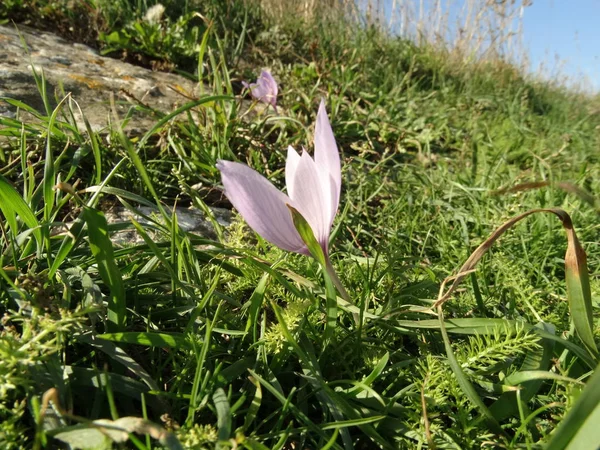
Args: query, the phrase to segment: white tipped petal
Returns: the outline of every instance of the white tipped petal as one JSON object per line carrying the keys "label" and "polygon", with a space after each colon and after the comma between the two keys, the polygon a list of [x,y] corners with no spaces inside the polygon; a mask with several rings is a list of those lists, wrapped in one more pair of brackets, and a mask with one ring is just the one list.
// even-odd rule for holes
{"label": "white tipped petal", "polygon": [[330,123],[327,114],[324,101],[321,100],[317,116],[315,131],[315,161],[318,167],[326,169],[330,176],[331,182],[331,210],[334,216],[338,208],[341,188],[341,169],[339,153]]}
{"label": "white tipped petal", "polygon": [[336,191],[333,179],[325,167],[319,166],[315,163],[317,167],[323,198],[323,212],[324,216],[328,221],[328,231],[330,231],[332,225],[337,212],[337,210],[339,199],[339,191]]}
{"label": "white tipped petal", "polygon": [[328,242],[330,230],[330,201],[329,196],[325,196],[324,193],[321,176],[315,162],[304,150],[296,169],[293,179],[292,193],[291,197],[293,204],[308,222],[312,229],[317,240],[325,252],[327,252]]}
{"label": "white tipped petal", "polygon": [[297,153],[293,147],[289,146],[287,155],[285,171],[285,176],[287,189],[287,193],[290,198],[293,198],[294,186],[294,182],[296,171],[301,159],[300,155]]}
{"label": "white tipped petal", "polygon": [[285,250],[305,254],[309,253],[293,223],[291,214],[285,203],[295,206],[288,196],[278,190],[264,177],[246,165],[234,162],[221,160],[216,164],[222,175],[222,182],[225,188],[225,194],[253,230],[266,240]]}

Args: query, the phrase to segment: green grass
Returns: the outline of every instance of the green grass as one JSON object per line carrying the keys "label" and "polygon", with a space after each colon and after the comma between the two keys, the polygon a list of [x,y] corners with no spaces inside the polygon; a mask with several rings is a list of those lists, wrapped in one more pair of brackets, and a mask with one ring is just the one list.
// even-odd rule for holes
{"label": "green grass", "polygon": [[[559,220],[547,214],[532,215],[503,235],[444,306],[444,329],[433,306],[443,279],[456,273],[473,250],[508,219],[533,208],[563,207],[570,215],[588,258],[594,319],[598,317],[599,206],[555,185],[568,180],[597,198],[600,191],[598,99],[526,79],[509,65],[501,63],[461,67],[447,54],[388,37],[376,29],[358,29],[341,19],[299,24],[299,18],[274,24],[259,8],[234,1],[169,2],[163,23],[149,26],[141,19],[150,3],[91,0],[79,6],[95,20],[77,38],[117,56],[124,50],[157,67],[179,71],[208,85],[207,94],[177,111],[178,122],[165,115],[145,136],[125,137],[115,120],[109,141],[91,130],[78,130],[69,111],[75,107],[68,99],[34,123],[0,117],[0,134],[12,137],[0,147],[0,308],[3,314],[0,338],[0,443],[3,448],[53,448],[60,433],[94,433],[71,428],[98,419],[143,418],[163,428],[139,420],[124,427],[132,433],[126,448],[177,448],[221,448],[276,449],[299,448],[542,448],[555,436],[551,449],[564,448],[596,406],[577,401],[596,388],[598,359],[576,334],[567,299],[564,258],[568,243]],[[168,206],[226,206],[215,164],[218,158],[245,161],[281,187],[286,147],[312,146],[312,126],[320,97],[325,98],[342,156],[343,192],[332,244],[332,263],[365,320],[357,327],[351,310],[340,300],[336,325],[325,334],[328,310],[322,272],[317,261],[286,253],[261,240],[237,217],[212,240],[182,231]],[[68,30],[77,17],[65,2],[14,0],[0,5],[0,17]],[[280,82],[280,117],[268,112],[244,113],[240,80],[251,80],[267,65]],[[120,204],[132,210],[148,204],[159,208],[149,224],[129,223],[145,243],[121,248],[107,238],[124,226],[108,225],[101,211]],[[542,179],[551,186],[498,195],[499,189]],[[586,428],[582,448],[595,445],[594,429]]]}

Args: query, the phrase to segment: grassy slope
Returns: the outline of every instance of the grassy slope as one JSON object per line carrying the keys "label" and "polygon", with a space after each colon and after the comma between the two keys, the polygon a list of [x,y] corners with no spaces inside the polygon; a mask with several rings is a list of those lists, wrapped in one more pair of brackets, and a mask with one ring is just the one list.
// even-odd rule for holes
{"label": "grassy slope", "polygon": [[[289,448],[293,441],[306,448],[320,448],[330,441],[337,447],[373,448],[374,442],[408,448],[433,440],[440,449],[454,441],[463,448],[479,448],[497,441],[509,447],[543,442],[573,403],[577,385],[562,381],[528,382],[531,398],[519,412],[513,400],[500,412],[492,408],[506,432],[500,436],[468,398],[449,368],[440,333],[407,321],[436,318],[414,310],[435,300],[440,281],[455,271],[492,230],[512,216],[531,208],[559,206],[571,213],[594,274],[599,257],[597,209],[556,187],[496,196],[493,190],[531,180],[571,181],[592,193],[599,193],[598,136],[599,117],[593,100],[525,80],[510,67],[502,64],[465,68],[448,55],[336,21],[271,25],[256,9],[245,11],[239,3],[203,2],[198,9],[215,20],[205,49],[203,79],[217,93],[232,95],[263,66],[269,66],[281,84],[280,106],[286,119],[263,114],[242,116],[237,101],[219,100],[202,105],[201,120],[186,120],[151,131],[147,146],[123,137],[114,129],[110,141],[71,130],[67,116],[58,116],[47,148],[44,127],[32,125],[20,139],[21,125],[1,119],[4,131],[17,134],[12,146],[3,146],[1,173],[23,196],[42,224],[81,217],[86,224],[70,249],[71,237],[41,229],[40,244],[16,241],[15,231],[4,225],[0,236],[1,308],[7,314],[0,356],[3,407],[0,439],[17,447],[27,441],[42,442],[27,407],[47,389],[57,386],[63,406],[88,419],[146,414],[157,423],[164,412],[186,446],[213,447],[216,439],[234,437],[250,448]],[[106,263],[91,248],[110,248],[101,235],[105,224],[65,191],[51,191],[56,182],[80,180],[79,189],[103,183],[166,204],[221,204],[216,158],[239,158],[282,185],[285,148],[309,146],[318,98],[325,97],[343,158],[344,192],[333,244],[333,261],[348,290],[364,311],[387,319],[370,321],[357,331],[349,314],[341,310],[337,328],[324,340],[325,312],[319,267],[307,258],[288,255],[260,241],[238,221],[223,237],[226,250],[180,231],[168,214],[155,239],[134,248],[116,249]],[[467,284],[445,307],[446,318],[505,318],[553,325],[558,335],[570,330],[563,261],[567,240],[554,216],[533,216],[504,236]],[[476,338],[451,335],[457,360],[488,407],[500,396],[505,377],[533,358],[541,358],[543,369],[576,378],[587,373],[583,360],[521,329],[507,333],[502,327],[496,334]],[[89,3],[98,26],[83,33],[100,47],[145,53],[148,63],[195,72],[196,41],[208,28],[187,10],[173,11],[169,22],[146,31],[155,38],[144,41],[131,31],[136,15],[124,2],[96,11],[99,1]],[[137,204],[133,195],[79,194],[89,206],[118,203]],[[110,343],[115,340],[138,364],[128,371]],[[374,421],[338,430],[324,423],[372,417]],[[107,336],[93,346],[85,333],[123,331],[129,334]],[[72,168],[73,157],[80,148],[90,149],[83,165]],[[15,1],[0,10],[7,17],[28,5]],[[63,24],[73,20],[56,2],[53,7]],[[272,272],[249,255],[278,263]],[[41,1],[27,12],[38,24]],[[109,377],[98,389],[92,385],[103,372]],[[62,366],[73,372],[68,384],[62,379]],[[592,276],[592,290],[598,295],[598,276]],[[422,394],[425,398],[428,427],[423,420]],[[126,31],[108,39],[114,26]],[[198,35],[176,33],[196,27]],[[199,192],[189,188],[200,181],[204,186]]]}

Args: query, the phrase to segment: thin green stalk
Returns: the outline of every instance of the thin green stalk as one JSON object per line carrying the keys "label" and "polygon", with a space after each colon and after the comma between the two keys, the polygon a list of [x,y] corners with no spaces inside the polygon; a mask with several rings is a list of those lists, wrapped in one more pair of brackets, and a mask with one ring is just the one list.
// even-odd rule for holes
{"label": "thin green stalk", "polygon": [[[334,285],[343,299],[351,305],[354,306],[355,304],[346,290],[338,276],[328,256],[325,256],[325,262],[324,267],[327,274]],[[361,316],[361,312],[354,312],[352,313],[355,324],[360,327],[360,324],[362,324]]]}
{"label": "thin green stalk", "polygon": [[340,294],[342,298],[354,306],[354,302],[351,299],[349,295],[338,276],[329,258],[325,258],[326,263],[324,267],[327,273],[331,278],[336,288]]}

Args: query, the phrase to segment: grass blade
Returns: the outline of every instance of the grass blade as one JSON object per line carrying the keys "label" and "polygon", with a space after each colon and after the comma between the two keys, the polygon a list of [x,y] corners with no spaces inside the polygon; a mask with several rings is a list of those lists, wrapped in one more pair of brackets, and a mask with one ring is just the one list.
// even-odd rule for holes
{"label": "grass blade", "polygon": [[469,399],[479,410],[487,420],[490,427],[497,435],[505,435],[505,434],[494,416],[484,403],[475,390],[473,386],[464,373],[453,352],[451,344],[444,323],[443,311],[441,305],[439,305],[438,309],[440,328],[449,364],[456,377],[463,392]]}
{"label": "grass blade", "polygon": [[108,235],[108,225],[105,217],[103,213],[93,208],[84,207],[83,212],[84,219],[87,225],[90,247],[98,266],[98,270],[104,282],[110,288],[110,294],[108,302],[108,331],[117,331],[123,329],[125,325],[126,313],[126,303],[125,290],[120,271],[115,261],[112,243]]}
{"label": "grass blade", "polygon": [[248,377],[253,385],[254,385],[255,389],[255,393],[250,406],[245,416],[244,424],[242,428],[244,430],[248,430],[253,422],[256,418],[262,402],[262,391],[261,384],[257,380],[252,377]]}
{"label": "grass blade", "polygon": [[[213,401],[215,406],[217,417],[218,438],[221,443],[227,443],[231,436],[232,426],[232,421],[230,407],[227,396],[222,388],[218,388],[213,395]],[[217,448],[221,448],[221,445],[217,445]]]}
{"label": "grass blade", "polygon": [[587,349],[594,358],[598,358],[598,349],[595,342],[594,333],[594,324],[592,312],[592,302],[586,254],[579,241],[572,226],[569,216],[562,222],[567,230],[569,244],[565,258],[565,262],[567,293],[572,320],[578,335],[583,342]]}
{"label": "grass blade", "polygon": [[[59,268],[65,259],[82,237],[82,233],[85,222],[84,212],[82,212],[73,223],[68,233],[63,240],[58,251],[54,255],[54,259],[50,267],[49,276],[53,276]],[[93,207],[97,202],[103,187],[107,185],[115,174],[119,171],[122,164],[127,160],[121,159],[114,167],[103,181],[102,185],[100,187],[87,202],[87,207]]]}
{"label": "grass blade", "polygon": [[[536,379],[522,382],[520,388],[519,397],[517,398],[516,392],[508,392],[504,393],[490,406],[490,410],[499,421],[517,413],[518,411],[517,401],[526,402],[533,398],[543,384],[543,379]],[[539,371],[545,373],[549,373],[548,369],[550,365],[553,354],[555,342],[551,339],[541,338],[541,345],[537,348],[529,351],[525,354],[525,358],[520,368],[521,372]],[[531,330],[543,330],[554,335],[554,327],[549,324],[542,323],[537,325]],[[508,378],[503,381],[507,382]]]}
{"label": "grass blade", "polygon": [[[517,321],[504,319],[482,318],[458,318],[446,320],[444,324],[448,332],[458,334],[483,334],[506,333],[513,332],[519,327],[523,327],[528,331],[533,331],[541,337],[557,343],[571,351],[592,369],[595,367],[593,358],[591,358],[588,352],[575,343],[569,341],[523,321]],[[441,329],[438,319],[427,320],[414,321],[402,320],[397,322],[405,332],[412,329]]]}
{"label": "grass blade", "polygon": [[98,338],[120,343],[124,343],[142,345],[151,347],[166,348],[191,348],[185,336],[180,333],[166,333],[144,332],[121,332],[119,333],[106,333],[97,335]]}
{"label": "grass blade", "polygon": [[56,120],[56,118],[62,106],[69,97],[66,95],[53,111],[49,119],[48,126],[48,133],[46,141],[46,151],[44,165],[43,180],[42,185],[44,204],[44,219],[46,223],[51,223],[51,214],[54,207],[54,199],[55,195],[54,190],[54,186],[56,183],[56,172],[54,164],[54,158],[52,148],[52,129]]}
{"label": "grass blade", "polygon": [[575,195],[588,204],[593,207],[600,213],[600,205],[594,196],[589,192],[573,183],[569,182],[561,181],[554,183],[550,181],[534,181],[532,182],[526,182],[510,187],[506,187],[492,192],[493,195],[500,195],[508,193],[512,193],[537,189],[550,186],[558,188],[568,193]]}
{"label": "grass blade", "polygon": [[16,217],[19,216],[24,223],[31,229],[38,245],[38,249],[41,249],[42,239],[41,231],[36,217],[29,206],[12,186],[7,179],[0,175],[0,208],[15,236],[19,233]]}
{"label": "grass blade", "polygon": [[444,293],[445,285],[450,278],[446,279],[441,285],[439,298],[434,306],[439,306],[448,300],[463,279],[473,271],[483,256],[499,238],[509,229],[524,218],[536,213],[552,213],[560,219],[567,234],[568,243],[565,261],[567,292],[572,319],[576,330],[588,351],[595,361],[598,357],[598,350],[595,343],[593,332],[592,305],[588,271],[585,252],[578,240],[570,217],[564,210],[556,208],[548,209],[534,209],[512,218],[495,230],[470,256],[460,269],[448,290]]}
{"label": "grass blade", "polygon": [[599,365],[583,390],[574,406],[570,410],[565,418],[556,430],[545,450],[561,450],[568,448],[573,450],[578,449],[586,449],[597,448],[600,441],[600,436],[597,418],[600,414],[600,365]]}
{"label": "grass blade", "polygon": [[253,333],[252,332],[253,342],[256,342],[258,338],[258,319],[261,307],[263,302],[268,280],[270,276],[268,273],[264,273],[248,301],[249,307],[248,319],[245,330],[247,333],[252,327]]}
{"label": "grass blade", "polygon": [[338,310],[337,305],[337,297],[335,288],[332,280],[327,270],[323,270],[325,284],[326,302],[325,306],[326,312],[326,323],[325,332],[323,338],[326,344],[327,344],[334,335],[337,325]]}
{"label": "grass blade", "polygon": [[162,118],[141,138],[137,145],[140,149],[144,145],[147,140],[158,130],[164,125],[174,118],[182,113],[202,105],[209,106],[215,102],[228,100],[233,102],[234,98],[226,95],[216,95],[214,96],[208,96],[194,101],[188,102]]}

